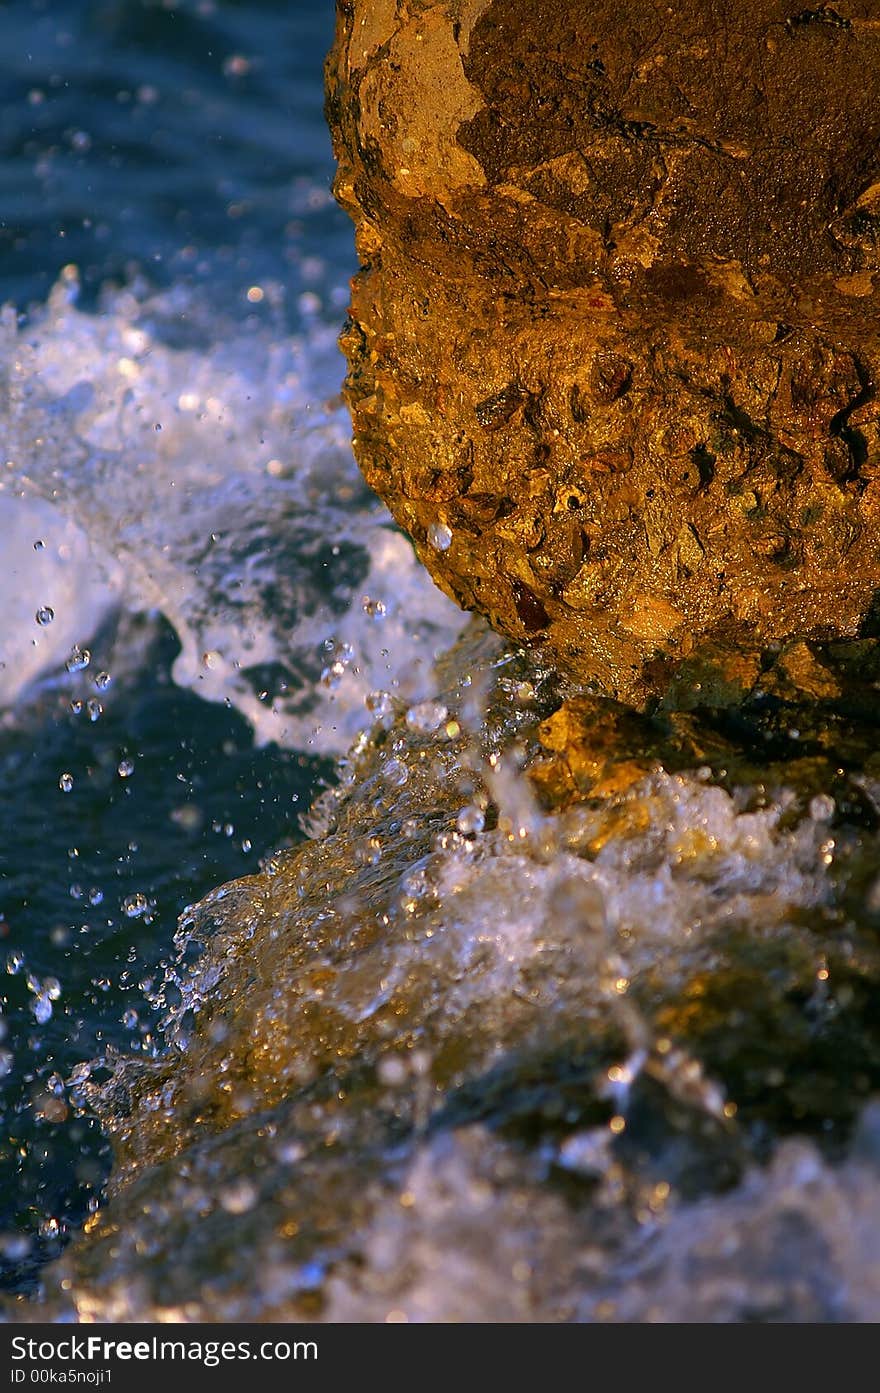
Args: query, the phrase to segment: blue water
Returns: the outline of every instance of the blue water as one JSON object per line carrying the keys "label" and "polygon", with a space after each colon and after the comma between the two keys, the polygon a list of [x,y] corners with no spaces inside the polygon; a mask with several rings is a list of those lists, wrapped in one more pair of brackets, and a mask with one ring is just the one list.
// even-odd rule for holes
{"label": "blue water", "polygon": [[0,81],[3,97],[0,145],[0,298],[22,304],[44,297],[62,265],[78,264],[87,298],[111,278],[127,280],[137,266],[157,285],[187,281],[210,285],[223,299],[264,276],[282,277],[292,293],[300,286],[302,259],[315,252],[337,261],[350,260],[351,228],[328,195],[333,163],[322,114],[321,65],[333,33],[333,0],[77,0],[18,0],[0,6]]}
{"label": "blue water", "polygon": [[[71,1110],[65,1083],[74,1068],[112,1048],[151,1051],[156,1014],[155,988],[180,910],[216,884],[258,868],[260,855],[300,837],[297,815],[333,771],[328,758],[270,744],[256,748],[248,721],[227,703],[209,703],[170,680],[181,642],[163,618],[147,613],[109,619],[92,641],[92,662],[80,675],[47,674],[0,717],[0,971],[2,1110],[0,1125],[0,1280],[15,1291],[39,1292],[39,1270],[98,1203],[111,1161],[94,1121]],[[186,295],[187,316],[164,315],[163,340],[190,347],[208,332],[194,324],[194,303],[231,335],[258,333],[264,320],[299,332],[304,318],[339,319],[342,285],[352,260],[350,227],[329,196],[333,162],[322,116],[322,59],[332,37],[332,2],[196,0],[24,0],[0,6],[0,300],[36,314],[65,265],[79,268],[81,309],[99,314],[111,287],[135,286],[140,297],[172,287]],[[74,795],[61,794],[58,771],[77,770]],[[261,304],[246,294],[253,285],[277,287]],[[138,664],[114,666],[120,649],[139,652]],[[101,701],[98,719],[90,719],[88,702]],[[111,673],[108,687],[95,680],[104,668]]]}

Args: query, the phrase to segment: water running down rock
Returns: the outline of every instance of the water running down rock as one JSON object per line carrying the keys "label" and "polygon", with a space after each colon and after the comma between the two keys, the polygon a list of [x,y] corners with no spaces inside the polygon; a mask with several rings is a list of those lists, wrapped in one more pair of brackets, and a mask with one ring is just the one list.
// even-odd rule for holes
{"label": "water running down rock", "polygon": [[[877,656],[860,645],[836,653],[850,714],[791,689],[784,699],[758,692],[728,719],[719,707],[655,716],[649,732],[613,701],[572,697],[561,709],[553,678],[478,628],[440,664],[437,695],[449,718],[434,731],[415,730],[404,709],[361,741],[315,815],[311,843],[277,857],[264,873],[218,890],[181,921],[165,1054],[155,1061],[109,1060],[110,1082],[74,1091],[101,1114],[117,1156],[110,1200],[53,1274],[79,1318],[110,1319],[412,1319],[874,1319],[880,1310],[867,1271],[875,1226],[876,1120],[870,1098],[879,1085],[876,781],[866,760],[875,724],[852,715],[852,703]],[[558,734],[561,720],[576,728],[561,771]],[[832,769],[824,749],[830,732],[848,768]]]}

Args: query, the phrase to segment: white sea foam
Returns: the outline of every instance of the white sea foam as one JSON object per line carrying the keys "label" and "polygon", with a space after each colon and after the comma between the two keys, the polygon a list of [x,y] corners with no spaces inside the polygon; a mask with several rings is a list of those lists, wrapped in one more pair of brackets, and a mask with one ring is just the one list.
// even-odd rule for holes
{"label": "white sea foam", "polygon": [[[48,500],[21,487],[13,489],[8,478],[0,482],[0,536],[2,540],[2,567],[0,571],[0,597],[4,619],[0,629],[0,709],[11,707],[19,694],[42,673],[62,670],[73,646],[96,631],[113,606],[118,584],[117,569],[109,556],[97,562],[89,537],[75,520]],[[52,613],[48,623],[37,619]]]}
{"label": "white sea foam", "polygon": [[[0,704],[12,708],[38,675],[57,675],[72,644],[85,642],[114,608],[162,613],[182,642],[173,678],[211,701],[230,701],[252,722],[257,740],[332,753],[343,751],[365,721],[364,699],[378,688],[412,701],[429,694],[432,659],[459,631],[463,617],[435,588],[358,474],[350,452],[348,417],[333,394],[343,374],[333,329],[313,319],[296,338],[254,323],[229,333],[210,323],[180,289],[151,298],[121,291],[96,315],[77,310],[75,276],[69,272],[25,328],[6,310],[0,332],[6,377],[2,415],[5,460],[0,489],[5,562],[0,582],[7,621],[0,676]],[[46,604],[55,612],[51,625],[37,626],[35,610]],[[185,334],[195,346],[174,346]]]}

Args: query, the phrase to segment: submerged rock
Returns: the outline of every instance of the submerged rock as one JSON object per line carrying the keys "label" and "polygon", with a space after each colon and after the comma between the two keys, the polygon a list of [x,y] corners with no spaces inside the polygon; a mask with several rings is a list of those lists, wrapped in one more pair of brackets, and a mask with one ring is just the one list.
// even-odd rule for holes
{"label": "submerged rock", "polygon": [[[369,1320],[876,1319],[880,1311],[871,1263],[878,1224],[874,1096],[880,1086],[878,831],[874,708],[859,710],[879,662],[874,642],[780,656],[743,701],[667,708],[648,719],[605,699],[556,691],[555,680],[479,626],[440,664],[434,721],[399,706],[356,745],[338,786],[312,809],[309,843],[274,857],[260,874],[217,890],[181,920],[177,962],[167,981],[166,1049],[157,1059],[107,1059],[108,1081],[72,1086],[73,1103],[97,1109],[114,1143],[116,1165],[108,1202],[47,1278],[51,1310],[85,1319],[365,1319]],[[820,699],[795,686],[814,680],[825,673]]]}
{"label": "submerged rock", "polygon": [[860,0],[805,10],[793,0],[732,0],[723,17],[709,0],[661,13],[639,2],[555,0],[536,9],[528,0],[434,0],[417,4],[351,0],[339,5],[336,45],[328,63],[328,110],[339,164],[336,194],[355,220],[362,269],[353,284],[347,389],[359,462],[443,590],[517,640],[544,643],[560,665],[628,701],[665,689],[670,664],[723,641],[761,648],[776,640],[853,635],[874,622],[873,599],[880,580],[880,400],[879,106],[880,37],[874,5]]}

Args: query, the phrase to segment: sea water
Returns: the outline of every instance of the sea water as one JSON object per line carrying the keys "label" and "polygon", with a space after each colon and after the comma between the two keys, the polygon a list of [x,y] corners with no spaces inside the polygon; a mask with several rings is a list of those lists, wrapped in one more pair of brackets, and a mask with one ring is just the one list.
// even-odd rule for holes
{"label": "sea water", "polygon": [[[0,13],[4,91],[0,402],[0,587],[0,925],[3,977],[0,1255],[11,1312],[89,1319],[877,1319],[877,1085],[878,778],[872,764],[874,673],[815,730],[799,695],[757,696],[744,715],[672,713],[657,757],[654,725],[614,737],[627,776],[598,797],[551,812],[529,779],[553,746],[542,724],[568,692],[545,667],[470,623],[435,589],[353,465],[336,345],[353,264],[350,231],[328,193],[333,167],[321,116],[321,60],[332,35],[332,5],[204,0],[20,0]],[[583,730],[620,716],[599,702]]]}
{"label": "sea water", "polygon": [[108,1167],[107,1149],[89,1117],[72,1117],[60,1082],[108,1044],[149,1053],[155,1048],[151,985],[168,953],[178,912],[217,883],[256,868],[269,849],[301,838],[299,819],[366,717],[365,698],[396,688],[418,696],[427,685],[434,648],[455,633],[460,619],[418,571],[409,548],[360,481],[349,451],[349,427],[338,396],[343,367],[334,343],[346,302],[352,238],[328,191],[333,168],[321,113],[321,63],[332,34],[332,7],[279,4],[17,4],[1,14],[4,92],[4,193],[0,525],[4,624],[0,636],[0,929],[3,960],[3,1210],[0,1245],[8,1281],[18,1287],[97,1203]]}

